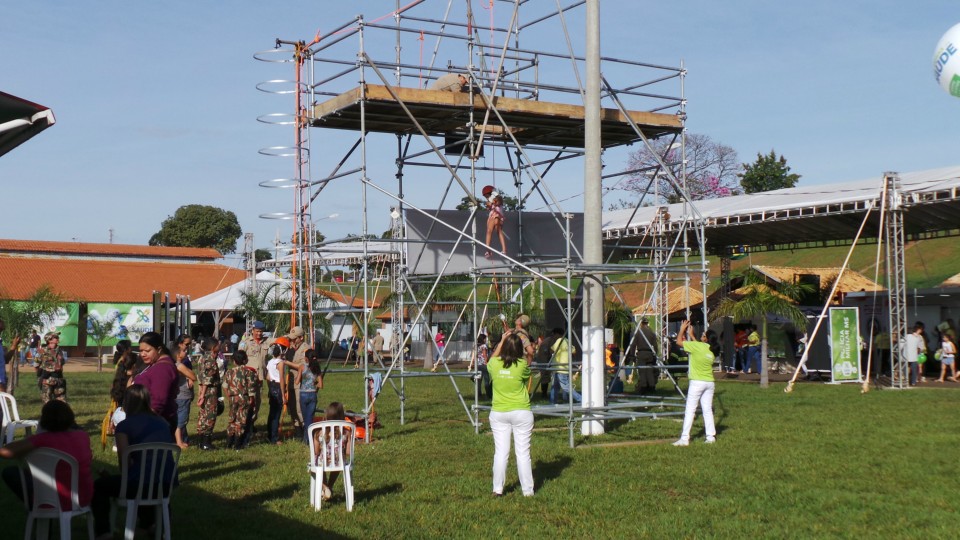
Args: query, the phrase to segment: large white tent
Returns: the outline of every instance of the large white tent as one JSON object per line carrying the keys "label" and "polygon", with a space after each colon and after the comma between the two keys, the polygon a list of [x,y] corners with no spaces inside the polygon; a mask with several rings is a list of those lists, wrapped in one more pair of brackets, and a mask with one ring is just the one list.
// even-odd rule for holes
{"label": "large white tent", "polygon": [[[240,305],[242,300],[242,292],[247,290],[250,285],[250,277],[209,294],[191,301],[191,311],[211,311],[215,312],[232,311]],[[271,271],[262,271],[255,276],[253,286],[254,290],[265,285],[270,285],[284,280]]]}

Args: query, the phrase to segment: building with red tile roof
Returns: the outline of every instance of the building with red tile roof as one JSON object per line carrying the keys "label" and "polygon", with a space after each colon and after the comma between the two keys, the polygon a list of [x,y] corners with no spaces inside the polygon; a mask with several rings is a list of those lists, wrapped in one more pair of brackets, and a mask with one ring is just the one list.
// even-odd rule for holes
{"label": "building with red tile roof", "polygon": [[41,287],[48,286],[63,299],[70,318],[63,329],[67,332],[62,340],[63,345],[75,345],[82,350],[91,343],[86,334],[88,308],[91,316],[102,316],[102,310],[152,305],[153,291],[197,298],[244,280],[246,272],[216,262],[221,256],[216,249],[141,246],[133,245],[14,240],[0,239],[0,300],[25,300]]}
{"label": "building with red tile roof", "polygon": [[42,286],[48,285],[68,301],[150,303],[153,291],[199,297],[243,280],[246,274],[241,270],[215,263],[221,254],[215,249],[162,247],[132,245],[10,240],[0,239],[0,298],[18,300],[25,299]]}

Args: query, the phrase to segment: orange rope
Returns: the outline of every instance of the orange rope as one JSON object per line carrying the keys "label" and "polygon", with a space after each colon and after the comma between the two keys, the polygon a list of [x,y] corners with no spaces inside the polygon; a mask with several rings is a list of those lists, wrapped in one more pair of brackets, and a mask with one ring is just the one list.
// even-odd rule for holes
{"label": "orange rope", "polygon": [[424,40],[424,31],[421,29],[418,39],[420,43],[419,48],[419,66],[422,66],[419,70],[418,81],[418,88],[423,88],[422,75],[423,58]]}

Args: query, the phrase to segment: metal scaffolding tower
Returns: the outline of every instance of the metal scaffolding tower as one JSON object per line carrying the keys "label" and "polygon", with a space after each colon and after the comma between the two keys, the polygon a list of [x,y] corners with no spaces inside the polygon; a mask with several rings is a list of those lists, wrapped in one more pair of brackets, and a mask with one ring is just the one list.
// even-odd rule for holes
{"label": "metal scaffolding tower", "polygon": [[[291,323],[312,327],[315,265],[329,265],[330,242],[315,243],[310,216],[314,205],[338,205],[337,200],[360,201],[360,283],[354,291],[338,290],[343,297],[359,298],[361,307],[329,308],[352,318],[365,336],[376,304],[369,264],[376,257],[389,257],[392,304],[389,311],[392,328],[391,363],[381,366],[362,361],[365,378],[378,371],[385,382],[398,377],[402,423],[406,377],[448,376],[466,413],[477,430],[482,409],[475,395],[469,404],[456,379],[476,376],[476,370],[455,373],[444,364],[442,373],[415,372],[404,367],[404,352],[429,309],[452,304],[436,297],[453,275],[472,285],[470,299],[457,302],[458,324],[469,318],[473,337],[500,311],[525,307],[530,289],[547,286],[549,301],[559,305],[576,347],[593,351],[597,345],[583,343],[571,323],[584,314],[573,305],[579,283],[611,284],[625,276],[648,275],[654,282],[662,354],[666,354],[666,301],[671,275],[705,274],[705,260],[686,261],[687,248],[663,227],[652,231],[659,240],[648,261],[616,264],[584,257],[585,247],[601,247],[601,233],[580,242],[570,228],[580,226],[551,187],[556,170],[585,155],[584,124],[595,124],[603,151],[668,135],[683,140],[686,101],[682,94],[683,69],[603,56],[584,85],[580,74],[587,59],[574,53],[567,22],[584,1],[548,10],[520,1],[490,3],[490,27],[480,24],[467,1],[461,13],[439,2],[417,1],[371,21],[360,16],[306,42],[277,40],[275,49],[255,54],[260,61],[295,64],[295,78],[263,82],[257,88],[282,95],[295,93],[294,112],[262,115],[261,122],[294,126],[294,146],[270,147],[260,153],[294,158],[294,178],[263,181],[263,187],[294,188],[294,211],[262,214],[266,217],[294,221],[292,275],[295,284]],[[606,398],[585,407],[574,405],[544,407],[539,413],[566,417],[572,429],[577,422],[683,413],[680,400]],[[521,211],[510,215],[510,250],[485,237],[480,187],[499,180],[514,188]],[[542,51],[520,45],[520,36],[536,34],[566,37],[567,52]],[[370,228],[389,209],[389,255],[371,250]],[[596,85],[611,108],[584,106],[585,86]],[[311,154],[309,127],[323,128],[324,152]],[[466,81],[456,92],[435,87],[446,75],[463,75]],[[381,166],[395,137],[394,181],[387,179]],[[547,250],[535,242],[540,237],[556,238],[563,249]],[[699,227],[696,217],[674,216],[689,223],[680,234]],[[606,80],[638,77],[614,89]],[[328,165],[327,173],[313,179],[309,171]],[[541,217],[525,209],[537,204],[546,210]],[[666,170],[679,187],[682,172]],[[604,174],[605,181],[632,171]],[[564,86],[572,73],[577,85]],[[432,342],[434,333],[428,327],[426,340]],[[411,166],[419,171],[410,183]],[[465,210],[452,211],[458,201]],[[553,23],[553,34],[542,27]],[[443,12],[443,19],[426,16]]]}

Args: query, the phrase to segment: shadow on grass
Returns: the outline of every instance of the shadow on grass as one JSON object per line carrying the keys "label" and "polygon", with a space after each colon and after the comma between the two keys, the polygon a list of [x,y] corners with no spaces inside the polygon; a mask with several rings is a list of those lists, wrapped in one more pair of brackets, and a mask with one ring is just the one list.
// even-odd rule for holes
{"label": "shadow on grass", "polygon": [[[225,537],[226,531],[243,532],[240,536],[250,538],[305,538],[314,537],[339,539],[349,537],[335,533],[323,527],[304,523],[302,515],[288,518],[274,511],[263,509],[267,501],[293,498],[301,487],[296,484],[289,484],[272,490],[251,494],[244,497],[228,499],[206,491],[187,486],[177,490],[171,500],[174,504],[172,530],[174,538]],[[305,507],[303,512],[314,512]]]}
{"label": "shadow on grass", "polygon": [[542,489],[546,484],[559,478],[562,472],[571,465],[573,461],[571,457],[566,456],[562,456],[550,461],[537,461],[534,465],[533,475],[535,480],[535,484],[539,484],[538,489]]}
{"label": "shadow on grass", "polygon": [[218,466],[217,462],[196,462],[179,468],[178,472],[182,481],[188,481],[192,483],[202,482],[232,473],[259,469],[263,466],[263,462],[257,461],[255,462],[244,462],[229,466],[224,467]]}
{"label": "shadow on grass", "polygon": [[[357,490],[355,493],[355,504],[360,501],[370,501],[381,496],[396,494],[402,491],[403,486],[399,483],[393,483],[371,490]],[[341,494],[339,497],[335,497],[334,499],[344,500]]]}

